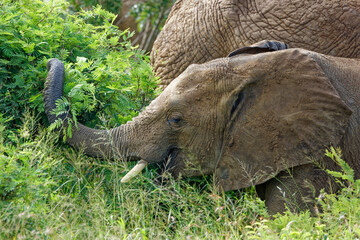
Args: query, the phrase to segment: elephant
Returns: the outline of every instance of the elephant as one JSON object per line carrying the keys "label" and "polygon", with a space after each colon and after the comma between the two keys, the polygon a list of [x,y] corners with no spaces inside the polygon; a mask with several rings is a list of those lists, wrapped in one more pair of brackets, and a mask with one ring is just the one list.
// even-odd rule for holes
{"label": "elephant", "polygon": [[335,1],[325,0],[318,1],[306,0],[267,0],[263,1],[221,0],[178,0],[174,5],[160,34],[154,43],[151,54],[151,61],[154,68],[155,75],[160,78],[162,88],[164,88],[192,63],[203,63],[216,58],[225,57],[234,49],[250,45],[265,39],[270,39],[285,42],[292,48],[302,48],[329,55],[341,57],[356,58],[360,57],[360,5],[359,0],[339,0]]}
{"label": "elephant", "polygon": [[[101,130],[89,128],[79,123],[77,128],[73,127],[72,136],[66,141],[75,148],[83,148],[86,154],[99,157],[105,156],[145,162],[158,165],[165,171],[177,177],[213,175],[215,185],[222,192],[256,186],[271,214],[285,211],[285,202],[284,195],[291,196],[295,211],[307,208],[313,209],[314,194],[318,194],[321,188],[333,189],[337,186],[329,185],[329,177],[322,168],[337,170],[336,164],[324,155],[325,149],[331,145],[341,147],[345,161],[354,169],[357,179],[360,172],[360,165],[358,159],[360,155],[360,59],[340,58],[297,48],[286,49],[286,45],[276,45],[279,51],[273,51],[275,45],[262,43],[232,53],[230,57],[220,58],[201,64],[192,64],[165,88],[163,92],[133,120],[113,129]],[[56,100],[63,96],[64,67],[61,61],[53,59],[48,62],[48,75],[44,92],[45,110],[50,122],[54,122],[58,117],[62,119],[65,127],[70,116],[66,113],[56,117],[52,111],[56,106]]]}

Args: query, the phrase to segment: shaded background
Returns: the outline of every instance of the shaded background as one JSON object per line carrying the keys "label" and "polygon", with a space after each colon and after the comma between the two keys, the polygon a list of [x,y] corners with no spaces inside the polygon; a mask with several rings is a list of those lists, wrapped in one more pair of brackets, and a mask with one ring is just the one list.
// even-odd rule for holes
{"label": "shaded background", "polygon": [[173,4],[176,0],[116,0],[118,1],[110,0],[70,0],[69,2],[72,4],[71,9],[74,11],[78,11],[81,9],[90,9],[99,4],[105,9],[113,13],[119,15],[113,23],[122,30],[128,29],[136,34],[132,35],[131,41],[134,46],[138,45],[142,49],[150,53],[154,41],[161,30],[167,18]]}

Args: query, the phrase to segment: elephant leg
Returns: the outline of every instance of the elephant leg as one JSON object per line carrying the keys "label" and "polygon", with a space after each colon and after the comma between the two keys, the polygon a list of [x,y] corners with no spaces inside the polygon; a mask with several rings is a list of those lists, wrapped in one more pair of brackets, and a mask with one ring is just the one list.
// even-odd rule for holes
{"label": "elephant leg", "polygon": [[265,196],[266,186],[267,182],[254,186],[256,187],[256,191],[257,195],[261,200],[265,200]]}
{"label": "elephant leg", "polygon": [[283,213],[288,209],[293,212],[297,212],[306,210],[310,210],[311,214],[316,214],[320,210],[316,204],[316,199],[319,195],[321,189],[325,189],[326,192],[333,192],[337,191],[339,187],[336,184],[324,170],[317,167],[313,164],[305,164],[307,165],[298,166],[280,173],[274,178],[264,184],[265,186],[263,191],[266,205],[270,214]]}

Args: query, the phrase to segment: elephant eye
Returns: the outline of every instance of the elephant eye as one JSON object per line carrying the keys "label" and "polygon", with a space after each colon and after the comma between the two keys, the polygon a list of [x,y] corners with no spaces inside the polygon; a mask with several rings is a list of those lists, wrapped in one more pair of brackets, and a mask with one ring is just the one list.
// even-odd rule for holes
{"label": "elephant eye", "polygon": [[182,123],[182,118],[179,116],[175,116],[173,117],[172,117],[168,120],[167,121],[168,125],[171,127],[180,127],[181,121]]}
{"label": "elephant eye", "polygon": [[242,90],[237,96],[237,98],[234,103],[231,109],[230,116],[230,118],[243,100],[244,98],[244,93]]}
{"label": "elephant eye", "polygon": [[172,118],[168,121],[175,123],[177,123],[181,121],[181,118],[179,117],[175,117],[177,118]]}

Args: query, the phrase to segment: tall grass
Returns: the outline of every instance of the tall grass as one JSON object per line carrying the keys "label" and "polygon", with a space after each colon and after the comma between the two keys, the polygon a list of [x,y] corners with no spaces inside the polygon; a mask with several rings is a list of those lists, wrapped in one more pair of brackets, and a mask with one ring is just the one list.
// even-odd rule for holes
{"label": "tall grass", "polygon": [[[1,133],[0,138],[0,239],[242,239],[356,239],[360,237],[360,184],[358,180],[350,179],[339,195],[323,194],[319,202],[323,207],[323,212],[316,216],[310,216],[309,212],[295,214],[289,213],[269,217],[263,202],[257,198],[254,188],[220,194],[213,190],[211,178],[193,178],[176,181],[172,179],[162,185],[156,183],[156,170],[150,167],[140,176],[136,178],[129,184],[120,184],[121,178],[132,165],[121,161],[100,160],[88,157],[58,142],[55,134],[51,134],[37,125],[35,117],[27,113],[19,130],[6,130],[4,122],[8,120],[2,116],[0,122]],[[333,149],[330,153],[339,153]]]}

